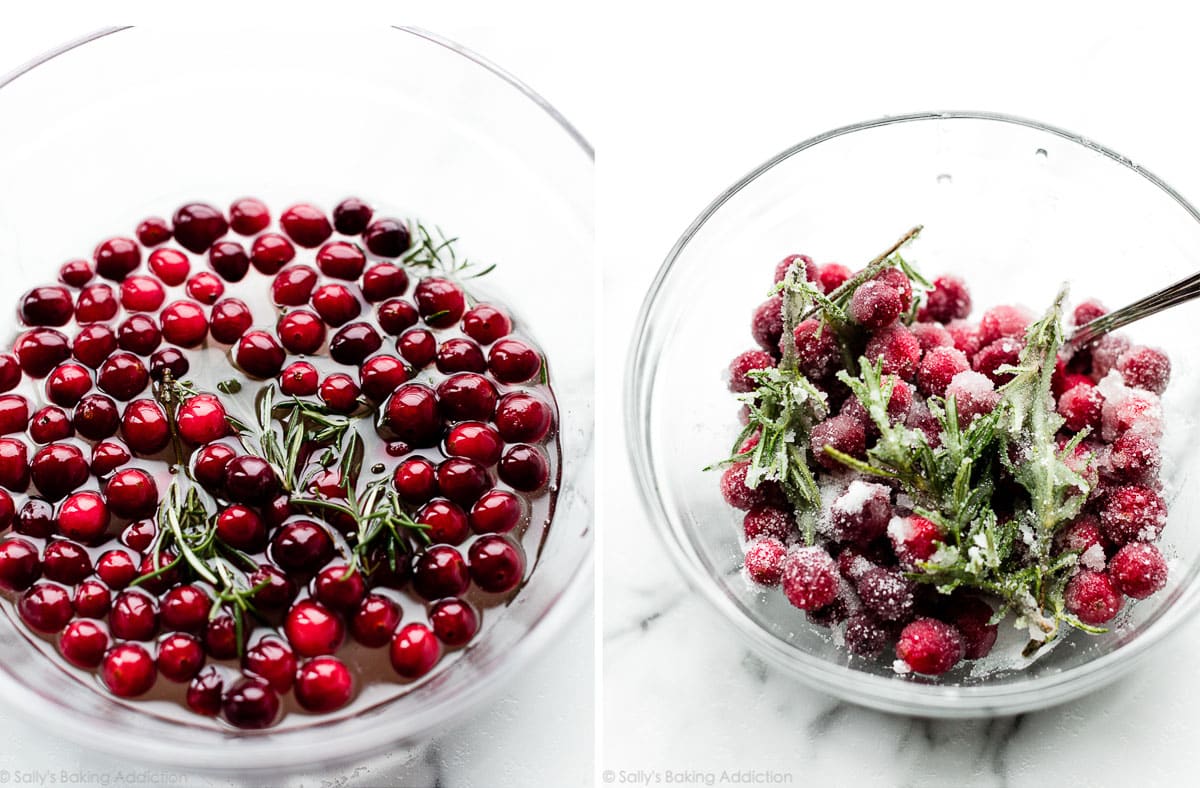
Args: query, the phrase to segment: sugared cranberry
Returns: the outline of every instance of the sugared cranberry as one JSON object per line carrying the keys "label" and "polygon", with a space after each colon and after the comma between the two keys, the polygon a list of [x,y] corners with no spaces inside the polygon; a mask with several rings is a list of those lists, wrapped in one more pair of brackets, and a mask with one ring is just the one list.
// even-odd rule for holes
{"label": "sugared cranberry", "polygon": [[76,259],[64,263],[59,270],[59,280],[65,284],[74,287],[82,287],[92,280],[95,273],[92,263],[86,260]]}
{"label": "sugared cranberry", "polygon": [[358,385],[350,376],[343,373],[336,373],[328,376],[320,385],[319,393],[323,402],[334,412],[348,414],[358,409],[360,391]]}
{"label": "sugared cranberry", "polygon": [[286,352],[273,335],[264,331],[256,330],[246,333],[239,342],[235,354],[235,361],[242,370],[253,377],[264,379],[275,377],[281,370],[286,357]]}
{"label": "sugared cranberry", "polygon": [[229,298],[219,301],[212,307],[210,323],[210,333],[215,341],[225,344],[232,344],[248,331],[253,323],[253,316],[249,307],[246,303],[238,299]]}
{"label": "sugared cranberry", "polygon": [[141,356],[148,356],[161,344],[162,334],[160,329],[152,318],[143,314],[135,314],[123,321],[118,328],[117,332],[118,344],[122,349]]}
{"label": "sugared cranberry", "polygon": [[468,558],[471,577],[479,588],[490,593],[505,593],[515,588],[523,578],[525,565],[523,554],[512,542],[502,536],[494,534],[487,534],[476,540],[469,549]]}
{"label": "sugared cranberry", "polygon": [[79,584],[76,588],[73,600],[73,607],[77,616],[87,618],[101,619],[107,615],[111,608],[111,593],[109,587],[104,583],[98,580],[90,579]]}
{"label": "sugared cranberry", "polygon": [[274,279],[271,288],[273,302],[278,306],[300,306],[308,303],[316,286],[319,276],[317,271],[309,266],[298,265],[281,270]]}
{"label": "sugared cranberry", "polygon": [[1171,366],[1169,357],[1158,349],[1139,346],[1134,346],[1122,353],[1117,361],[1116,368],[1122,375],[1127,385],[1136,388],[1147,390],[1157,394],[1162,394],[1170,380]]}
{"label": "sugared cranberry", "polygon": [[312,296],[311,302],[314,309],[329,326],[336,327],[341,326],[359,316],[362,310],[362,305],[348,286],[331,282],[316,289]]}
{"label": "sugared cranberry", "polygon": [[852,542],[864,545],[884,535],[892,517],[891,492],[885,485],[854,480],[843,494],[833,501],[829,511],[830,531],[832,537],[838,542]]}
{"label": "sugared cranberry", "polygon": [[279,713],[279,696],[264,680],[253,678],[246,678],[233,685],[223,698],[222,707],[225,718],[233,726],[243,729],[262,729],[272,726]]}
{"label": "sugared cranberry", "polygon": [[156,250],[150,254],[148,265],[151,272],[157,276],[167,286],[178,286],[186,280],[190,271],[190,261],[185,254],[174,249],[166,248]]}
{"label": "sugared cranberry", "polygon": [[135,519],[147,517],[153,514],[158,501],[157,489],[152,479],[145,471],[138,469],[125,469],[115,472],[105,485],[104,496],[112,513],[120,517]]}
{"label": "sugared cranberry", "polygon": [[745,553],[744,564],[747,574],[753,582],[765,586],[777,586],[781,582],[783,574],[783,562],[788,550],[780,540],[769,537],[765,537],[752,542]]}
{"label": "sugared cranberry", "polygon": [[114,281],[120,282],[137,268],[141,261],[141,252],[137,242],[132,239],[119,237],[106,240],[96,247],[94,254],[97,272],[101,277]]}
{"label": "sugared cranberry", "polygon": [[331,236],[333,228],[324,213],[311,204],[297,204],[286,209],[281,216],[280,223],[283,230],[294,243],[305,248],[317,248]]}
{"label": "sugared cranberry", "polygon": [[934,287],[926,295],[926,300],[918,314],[920,321],[935,321],[939,323],[948,323],[953,320],[966,318],[970,312],[972,304],[971,298],[963,281],[957,277],[947,275],[936,278],[933,282]]}
{"label": "sugared cranberry", "polygon": [[41,633],[50,634],[59,632],[73,617],[73,610],[69,593],[61,586],[47,582],[38,582],[26,590],[17,603],[18,612],[23,622],[31,628]]}
{"label": "sugared cranberry", "polygon": [[736,393],[744,393],[752,391],[756,388],[757,384],[749,375],[750,372],[772,368],[776,365],[775,358],[769,353],[759,350],[752,350],[743,353],[734,358],[729,367],[730,376],[729,385],[730,390]]}
{"label": "sugared cranberry", "polygon": [[319,375],[315,367],[308,362],[298,361],[291,364],[282,371],[279,378],[281,392],[289,396],[310,396],[317,393],[319,382]]}
{"label": "sugared cranberry", "polygon": [[1119,592],[1135,599],[1145,599],[1165,587],[1167,579],[1168,569],[1165,559],[1157,547],[1151,544],[1139,542],[1133,542],[1121,547],[1109,562],[1108,574]]}
{"label": "sugared cranberry", "polygon": [[394,670],[403,678],[415,679],[425,675],[435,666],[441,655],[440,643],[431,629],[423,624],[413,623],[405,626],[396,632],[391,642],[390,653],[390,660]]}
{"label": "sugared cranberry", "polygon": [[324,343],[326,335],[325,324],[317,314],[307,310],[300,309],[290,311],[281,318],[277,327],[279,340],[288,352],[300,355],[310,355],[316,353]]}
{"label": "sugared cranberry", "polygon": [[1151,542],[1157,540],[1166,522],[1167,509],[1162,496],[1151,488],[1131,485],[1112,488],[1100,516],[1101,525],[1105,535],[1116,546],[1135,541]]}
{"label": "sugared cranberry", "polygon": [[316,656],[335,653],[342,643],[344,636],[344,626],[338,615],[319,603],[307,600],[298,603],[291,608],[285,620],[284,629],[289,642],[296,653],[302,656]]}
{"label": "sugared cranberry", "polygon": [[228,232],[228,224],[223,214],[216,207],[202,203],[190,203],[179,208],[173,218],[173,230],[175,238],[185,249],[197,254],[205,253],[213,243]]}
{"label": "sugared cranberry", "polygon": [[503,446],[503,440],[498,432],[482,422],[470,421],[454,425],[446,439],[446,451],[451,456],[468,458],[484,466],[492,466],[499,460]]}
{"label": "sugared cranberry", "polygon": [[22,370],[31,378],[42,378],[49,374],[57,365],[67,360],[71,354],[71,348],[65,335],[58,331],[50,328],[36,328],[22,334],[17,340],[14,346],[14,351]]}
{"label": "sugared cranberry", "polygon": [[208,332],[208,322],[202,306],[194,301],[180,300],[168,304],[160,314],[160,323],[163,337],[170,343],[186,348],[196,347],[203,342]]}
{"label": "sugared cranberry", "polygon": [[0,588],[12,591],[23,591],[41,576],[41,565],[36,546],[27,540],[19,537],[11,537],[0,542]]}
{"label": "sugared cranberry", "polygon": [[439,346],[436,356],[436,365],[438,370],[444,374],[452,374],[458,372],[484,372],[488,367],[482,350],[478,344],[472,340],[464,338],[457,337],[448,339]]}
{"label": "sugared cranberry", "polygon": [[275,472],[271,465],[261,458],[249,454],[231,459],[226,465],[223,478],[224,489],[230,500],[252,506],[257,506],[268,502],[278,493],[279,482]]}
{"label": "sugared cranberry", "polygon": [[883,281],[873,280],[863,284],[856,289],[849,303],[849,314],[853,320],[869,330],[878,330],[895,322],[902,310],[902,295],[893,287]]}
{"label": "sugared cranberry", "polygon": [[60,652],[69,663],[83,669],[93,669],[99,666],[109,646],[109,635],[94,620],[80,619],[70,623],[63,631],[59,641]]}
{"label": "sugared cranberry", "polygon": [[221,710],[223,686],[221,675],[216,668],[210,667],[201,671],[189,684],[186,695],[186,703],[189,709],[195,713],[204,716],[217,716]]}
{"label": "sugared cranberry", "polygon": [[834,470],[841,467],[841,463],[825,450],[829,447],[852,457],[863,457],[865,453],[866,434],[862,424],[857,420],[849,416],[839,414],[819,423],[812,428],[810,441],[813,459],[822,467],[828,470]]}
{"label": "sugared cranberry", "polygon": [[879,620],[900,622],[905,621],[912,617],[915,604],[915,583],[905,578],[900,571],[879,567],[875,567],[864,572],[856,579],[856,589],[865,609]]}
{"label": "sugared cranberry", "polygon": [[837,343],[829,326],[818,320],[810,318],[801,322],[793,332],[792,338],[797,352],[797,362],[802,372],[813,380],[822,381],[829,380],[840,364],[840,354]]}
{"label": "sugared cranberry", "polygon": [[223,542],[231,547],[248,552],[258,552],[266,547],[268,533],[266,525],[262,518],[254,509],[238,504],[234,504],[219,512],[216,523],[217,535]]}
{"label": "sugared cranberry", "polygon": [[77,543],[67,540],[54,540],[46,546],[43,555],[43,573],[46,579],[69,585],[75,585],[92,573],[92,561],[86,550]]}
{"label": "sugared cranberry", "polygon": [[864,354],[871,361],[882,361],[882,370],[884,374],[896,375],[903,380],[910,381],[914,378],[921,355],[920,343],[910,330],[901,325],[893,325],[874,334],[868,342]]}
{"label": "sugared cranberry", "polygon": [[212,599],[198,585],[180,585],[171,589],[163,596],[160,606],[160,617],[163,625],[169,629],[187,632],[200,632],[204,629],[213,605]]}
{"label": "sugared cranberry", "polygon": [[379,306],[377,312],[377,319],[381,328],[389,335],[396,336],[418,323],[419,316],[415,306],[411,303],[402,299],[397,298],[386,301]]}
{"label": "sugared cranberry", "polygon": [[908,517],[895,519],[888,525],[888,536],[891,541],[897,557],[903,566],[912,567],[918,562],[929,560],[933,555],[941,541],[942,535],[936,524],[923,517],[913,515]]}
{"label": "sugared cranberry", "polygon": [[1005,337],[1012,338],[1023,338],[1027,328],[1032,320],[1032,315],[1026,308],[1008,305],[1000,305],[986,311],[980,321],[979,331],[981,343],[985,346]]}
{"label": "sugared cranberry", "polygon": [[[213,269],[221,278],[228,282],[238,282],[245,278],[250,266],[249,257],[241,244],[231,241],[222,241],[213,245],[209,251],[209,262]],[[191,292],[189,284],[189,293],[194,297],[206,303],[211,303]]]}
{"label": "sugared cranberry", "polygon": [[426,324],[436,328],[449,327],[459,322],[465,312],[465,296],[458,286],[448,280],[436,277],[429,277],[420,281],[414,292],[414,297],[419,313]]}
{"label": "sugared cranberry", "polygon": [[202,271],[189,278],[186,289],[189,296],[202,304],[213,305],[224,293],[225,287],[219,276],[206,271]]}
{"label": "sugared cranberry", "polygon": [[[93,475],[99,478],[103,478],[132,459],[132,455],[126,446],[117,440],[103,440],[93,447],[90,467]],[[114,424],[114,433],[116,428]]]}
{"label": "sugared cranberry", "polygon": [[833,602],[838,590],[838,574],[836,564],[826,551],[817,547],[804,547],[789,553],[784,560],[782,583],[784,594],[792,605],[803,610],[817,610]]}
{"label": "sugared cranberry", "polygon": [[243,669],[265,680],[276,692],[285,693],[292,688],[296,673],[297,661],[295,655],[287,645],[277,639],[269,638],[260,641],[248,650],[242,660]]}
{"label": "sugared cranberry", "polygon": [[165,299],[165,291],[162,285],[153,278],[146,276],[135,276],[125,279],[122,283],[120,289],[120,298],[122,306],[129,312],[154,312],[161,307]]}
{"label": "sugared cranberry", "polygon": [[465,592],[471,581],[468,566],[459,551],[449,545],[436,545],[427,549],[418,556],[414,562],[413,587],[423,598],[430,600],[451,596],[456,596]]}
{"label": "sugared cranberry", "polygon": [[69,322],[73,314],[74,308],[70,293],[65,287],[55,286],[42,286],[28,291],[21,299],[18,309],[20,319],[28,326],[39,326],[60,327]]}
{"label": "sugared cranberry", "polygon": [[343,326],[330,338],[328,350],[331,358],[341,364],[355,366],[361,364],[365,359],[378,351],[382,345],[382,340],[377,331],[369,323],[357,322]]}
{"label": "sugared cranberry", "polygon": [[272,539],[271,550],[272,557],[281,568],[291,571],[310,572],[317,570],[331,559],[334,553],[334,544],[327,530],[316,523],[311,521],[302,520],[284,525]]}
{"label": "sugared cranberry", "polygon": [[255,239],[251,247],[250,258],[252,265],[261,273],[265,275],[273,275],[279,272],[285,265],[293,260],[295,256],[295,249],[292,243],[284,236],[272,233],[267,233]]}
{"label": "sugared cranberry", "polygon": [[1079,572],[1068,581],[1064,594],[1064,600],[1067,611],[1079,618],[1083,623],[1094,626],[1100,626],[1112,620],[1119,612],[1122,602],[1121,592],[1117,590],[1109,575],[1104,573],[1085,569]]}
{"label": "sugared cranberry", "polygon": [[868,614],[864,612],[858,612],[848,617],[845,632],[845,640],[847,649],[854,654],[869,658],[875,658],[881,655],[886,647],[889,636],[888,630]]}
{"label": "sugared cranberry", "polygon": [[270,223],[270,214],[268,208],[260,199],[246,197],[238,199],[231,204],[229,211],[229,223],[232,230],[240,235],[251,236],[265,230]]}
{"label": "sugared cranberry", "polygon": [[950,670],[964,658],[965,646],[961,635],[952,625],[930,618],[920,618],[906,625],[901,633],[896,648],[897,657],[915,672],[927,675],[940,675]]}
{"label": "sugared cranberry", "polygon": [[927,396],[944,396],[947,388],[956,375],[972,368],[965,354],[953,347],[936,347],[925,353],[918,367],[917,384],[921,392]]}
{"label": "sugared cranberry", "polygon": [[204,651],[198,639],[190,634],[177,632],[167,636],[158,643],[157,664],[159,672],[169,680],[179,682],[190,682],[203,668],[205,661]]}
{"label": "sugared cranberry", "polygon": [[80,329],[72,343],[72,348],[75,358],[87,366],[94,369],[100,367],[103,362],[117,350],[119,342],[115,333],[109,326],[103,324],[93,324],[84,326]]}
{"label": "sugared cranberry", "polygon": [[350,630],[354,639],[363,645],[372,648],[382,647],[390,641],[401,619],[402,615],[400,607],[389,598],[378,594],[369,594],[362,600],[350,621]]}
{"label": "sugared cranberry", "polygon": [[380,218],[369,225],[363,233],[364,242],[370,253],[384,257],[398,257],[406,252],[411,246],[411,234],[406,224],[399,220],[391,218]]}

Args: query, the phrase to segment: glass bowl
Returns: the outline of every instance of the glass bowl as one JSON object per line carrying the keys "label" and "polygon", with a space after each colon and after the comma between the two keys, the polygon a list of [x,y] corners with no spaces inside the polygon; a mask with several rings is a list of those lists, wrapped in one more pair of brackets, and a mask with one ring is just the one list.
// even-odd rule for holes
{"label": "glass bowl", "polygon": [[[651,519],[685,577],[747,644],[795,678],[846,700],[884,710],[925,716],[960,717],[1017,713],[1066,701],[1112,681],[1195,611],[1199,600],[1200,534],[1187,526],[1200,506],[1200,491],[1189,480],[1200,469],[1194,404],[1200,396],[1200,370],[1182,361],[1200,353],[1200,336],[1192,329],[1199,306],[1185,305],[1129,327],[1135,342],[1164,347],[1175,361],[1173,378],[1163,401],[1168,424],[1163,449],[1170,522],[1162,540],[1172,568],[1167,588],[1129,610],[1103,637],[1073,633],[1025,670],[972,671],[970,662],[938,680],[895,677],[888,659],[872,664],[835,647],[827,631],[816,628],[776,590],[766,593],[742,578],[739,515],[721,499],[717,474],[701,469],[726,457],[741,425],[724,377],[729,359],[754,345],[749,329],[751,310],[765,299],[776,261],[797,252],[859,268],[915,224],[925,229],[906,255],[924,274],[959,273],[974,294],[974,315],[997,303],[1023,303],[1041,314],[1064,281],[1072,283],[1076,301],[1093,296],[1114,308],[1194,272],[1200,257],[1200,216],[1178,193],[1129,160],[1084,138],[1037,122],[985,113],[927,113],[881,119],[831,131],[792,147],[757,168],[714,200],[686,230],[666,259],[643,304],[629,359],[626,396],[628,442],[640,492]],[[1001,624],[1001,642],[1018,637],[1012,625]]]}
{"label": "glass bowl", "polygon": [[[97,240],[117,230],[131,233],[142,216],[171,214],[176,206],[196,198],[222,205],[249,193],[275,208],[305,199],[327,208],[354,193],[393,215],[420,217],[462,238],[460,252],[498,265],[478,287],[511,308],[545,350],[559,407],[562,467],[556,510],[526,587],[505,608],[496,608],[490,632],[426,679],[284,730],[239,734],[115,699],[38,653],[6,602],[0,617],[0,697],[29,720],[86,746],[179,768],[268,774],[341,762],[416,745],[431,731],[464,716],[503,687],[591,599],[593,374],[591,298],[562,298],[591,276],[593,152],[579,133],[531,89],[478,55],[433,34],[414,29],[365,27],[354,33],[229,29],[201,34],[142,28],[109,30],[70,44],[0,81],[0,255],[11,300],[30,286],[54,280],[60,262],[89,254]],[[7,340],[16,334],[15,311],[9,308],[0,325]]]}

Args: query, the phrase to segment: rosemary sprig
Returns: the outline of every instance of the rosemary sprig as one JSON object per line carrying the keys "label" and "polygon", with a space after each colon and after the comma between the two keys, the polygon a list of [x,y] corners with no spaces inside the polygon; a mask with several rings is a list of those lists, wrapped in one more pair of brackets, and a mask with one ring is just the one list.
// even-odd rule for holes
{"label": "rosemary sprig", "polygon": [[491,272],[496,266],[492,264],[480,268],[480,264],[457,257],[454,247],[459,238],[447,238],[440,228],[435,226],[432,232],[420,222],[410,222],[415,229],[413,245],[400,261],[405,265],[437,271],[463,279],[479,278]]}

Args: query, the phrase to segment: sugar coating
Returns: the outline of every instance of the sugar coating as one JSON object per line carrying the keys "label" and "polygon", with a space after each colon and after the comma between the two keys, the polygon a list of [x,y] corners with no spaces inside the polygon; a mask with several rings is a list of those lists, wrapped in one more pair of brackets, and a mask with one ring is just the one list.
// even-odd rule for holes
{"label": "sugar coating", "polygon": [[1082,566],[1090,570],[1097,571],[1101,571],[1105,568],[1106,556],[1103,547],[1098,543],[1092,543],[1080,556],[1079,561]]}

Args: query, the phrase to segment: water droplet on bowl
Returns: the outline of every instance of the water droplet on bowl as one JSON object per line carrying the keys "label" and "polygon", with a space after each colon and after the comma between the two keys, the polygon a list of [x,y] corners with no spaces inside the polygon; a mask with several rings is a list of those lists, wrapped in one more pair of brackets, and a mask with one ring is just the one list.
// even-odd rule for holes
{"label": "water droplet on bowl", "polygon": [[948,184],[952,182],[952,177],[949,173],[944,173],[937,176],[937,182],[940,184]]}

